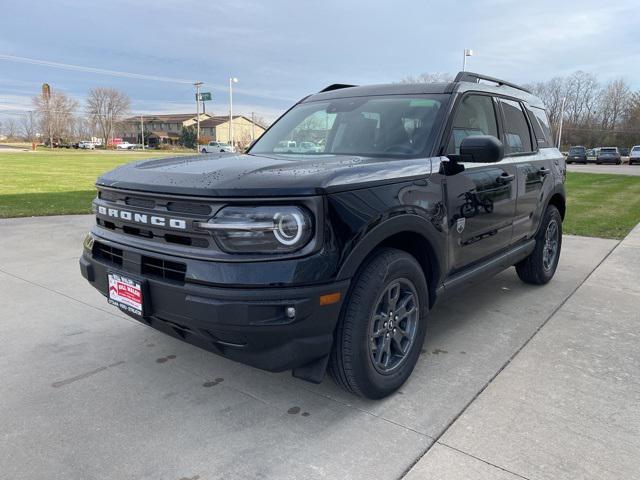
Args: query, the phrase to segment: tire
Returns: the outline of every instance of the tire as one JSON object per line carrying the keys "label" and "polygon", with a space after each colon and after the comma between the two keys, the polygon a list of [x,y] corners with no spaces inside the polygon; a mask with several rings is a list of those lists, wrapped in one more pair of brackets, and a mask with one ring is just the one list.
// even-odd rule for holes
{"label": "tire", "polygon": [[[519,277],[523,282],[532,284],[541,285],[548,283],[554,276],[558,263],[561,251],[562,239],[562,218],[557,208],[553,205],[549,205],[546,210],[539,230],[535,237],[536,243],[533,252],[526,258],[516,265],[516,271]],[[548,238],[550,242],[556,242],[552,258],[549,258],[550,254],[546,247],[553,248],[553,243],[547,243],[547,239],[548,231],[552,238]],[[553,224],[555,224],[555,234],[551,233],[553,230]],[[545,250],[547,254],[545,257]]]}
{"label": "tire", "polygon": [[[402,386],[412,372],[419,357],[425,337],[429,295],[425,276],[420,265],[414,257],[401,250],[386,248],[377,251],[368,263],[363,266],[355,277],[342,310],[335,335],[334,344],[330,357],[328,371],[338,385],[351,393],[371,399],[379,399],[387,396]],[[394,309],[393,305],[398,308],[388,322],[387,309]],[[404,318],[401,312],[410,311]],[[398,349],[404,344],[405,352]],[[406,336],[401,335],[404,328]],[[398,302],[389,301],[390,297]]]}
{"label": "tire", "polygon": [[206,154],[207,152],[205,148],[204,147],[201,151],[202,154]]}

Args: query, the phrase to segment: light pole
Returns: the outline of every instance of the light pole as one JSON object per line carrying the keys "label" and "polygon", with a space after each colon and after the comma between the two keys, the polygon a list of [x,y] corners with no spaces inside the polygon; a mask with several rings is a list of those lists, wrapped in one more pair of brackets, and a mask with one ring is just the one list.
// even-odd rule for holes
{"label": "light pole", "polygon": [[472,49],[465,49],[463,53],[463,58],[462,71],[466,71],[466,58],[474,55],[472,54],[474,53]]}
{"label": "light pole", "polygon": [[196,89],[196,106],[197,114],[196,112],[197,130],[196,151],[200,150],[199,149],[200,131],[200,115],[199,111],[200,97],[200,86],[203,85],[203,82],[195,82],[194,85]]}
{"label": "light pole", "polygon": [[557,144],[557,148],[560,149],[561,145],[562,132],[563,126],[563,121],[566,98],[567,97],[563,97],[562,99],[560,115]]}
{"label": "light pole", "polygon": [[233,104],[232,106],[233,98],[233,84],[238,82],[238,78],[229,76],[229,140],[232,147],[234,147],[233,130]]}

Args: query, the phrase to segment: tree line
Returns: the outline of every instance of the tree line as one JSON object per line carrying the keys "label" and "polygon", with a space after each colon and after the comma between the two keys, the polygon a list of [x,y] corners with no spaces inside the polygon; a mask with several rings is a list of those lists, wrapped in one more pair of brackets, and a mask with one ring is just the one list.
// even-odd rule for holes
{"label": "tree line", "polygon": [[16,118],[5,119],[0,126],[0,130],[8,139],[20,139],[31,142],[42,140],[50,144],[66,139],[87,139],[93,137],[101,138],[104,145],[116,136],[116,131],[129,111],[130,107],[130,100],[127,95],[115,89],[98,87],[91,90],[83,106],[76,100],[62,92],[56,91],[45,92],[32,98],[33,110],[22,113]]}
{"label": "tree line", "polygon": [[[582,71],[577,71],[567,76],[557,76],[545,81],[535,82],[524,86],[541,99],[546,108],[555,141],[559,130],[561,114],[563,118],[562,149],[567,148],[571,145],[583,145],[589,148],[601,146],[611,146],[628,147],[640,144],[640,91],[634,91],[624,78],[617,78],[604,83],[599,81],[596,75]],[[419,75],[405,77],[400,83],[428,83],[453,81],[453,77],[447,73],[424,73]],[[564,99],[564,115],[562,113]]]}

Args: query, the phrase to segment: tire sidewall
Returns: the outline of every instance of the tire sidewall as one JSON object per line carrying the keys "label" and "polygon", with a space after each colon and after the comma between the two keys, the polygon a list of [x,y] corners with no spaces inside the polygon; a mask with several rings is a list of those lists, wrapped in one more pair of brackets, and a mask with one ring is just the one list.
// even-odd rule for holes
{"label": "tire sidewall", "polygon": [[[352,366],[355,378],[359,380],[359,388],[368,398],[379,398],[387,395],[398,388],[407,380],[414,368],[421,351],[426,331],[426,318],[428,311],[428,288],[420,266],[414,258],[406,254],[397,257],[387,265],[379,259],[385,259],[384,255],[366,267],[374,271],[363,291],[360,304],[354,308],[350,305],[347,309],[346,314],[354,317],[354,327],[351,335],[355,340],[353,348]],[[418,297],[419,315],[418,328],[415,339],[408,356],[400,367],[388,374],[380,374],[372,364],[369,351],[369,330],[378,298],[391,282],[401,278],[408,280],[413,284]],[[366,309],[360,306],[367,305]]]}
{"label": "tire sidewall", "polygon": [[[561,253],[562,243],[562,218],[557,208],[553,205],[549,205],[545,213],[544,220],[538,235],[536,249],[537,260],[540,266],[540,271],[545,280],[545,283],[549,281],[554,275],[558,265]],[[552,268],[548,270],[544,270],[543,259],[543,254],[545,242],[545,236],[547,228],[553,219],[556,221],[558,234],[558,244],[556,256]]]}

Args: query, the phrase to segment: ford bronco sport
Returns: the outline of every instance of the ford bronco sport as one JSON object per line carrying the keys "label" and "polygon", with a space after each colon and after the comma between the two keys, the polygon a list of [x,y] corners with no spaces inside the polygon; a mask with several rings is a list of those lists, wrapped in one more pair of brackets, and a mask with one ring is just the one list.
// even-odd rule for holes
{"label": "ford bronco sport", "polygon": [[[137,320],[175,337],[243,363],[271,371],[292,370],[293,376],[319,383],[328,370],[338,384],[357,395],[381,399],[399,388],[408,379],[420,354],[428,324],[428,313],[435,303],[473,283],[514,265],[523,282],[545,285],[554,275],[560,254],[565,203],[563,156],[552,144],[547,117],[540,100],[519,86],[477,74],[462,71],[451,84],[333,85],[296,103],[243,154],[223,153],[142,161],[122,166],[98,178],[94,209],[97,222],[86,239],[80,263],[82,275],[115,305]],[[318,147],[305,151],[296,147],[306,141]]]}

